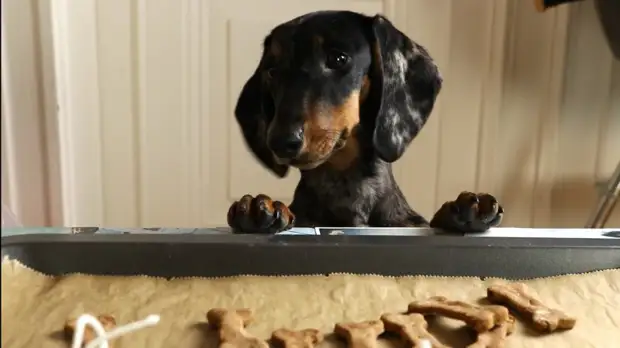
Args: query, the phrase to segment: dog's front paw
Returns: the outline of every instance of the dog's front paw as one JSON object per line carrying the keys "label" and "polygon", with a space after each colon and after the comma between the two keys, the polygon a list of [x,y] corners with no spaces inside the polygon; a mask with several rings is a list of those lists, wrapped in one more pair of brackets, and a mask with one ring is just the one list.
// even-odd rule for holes
{"label": "dog's front paw", "polygon": [[483,232],[492,227],[498,226],[501,222],[504,212],[503,208],[493,196],[489,194],[483,193],[462,192],[456,200],[444,203],[434,216],[430,223],[431,227],[442,229],[449,232],[459,232],[466,233]]}
{"label": "dog's front paw", "polygon": [[279,201],[273,201],[270,197],[260,194],[255,197],[248,195],[243,196],[239,201],[233,203],[229,209],[227,217],[229,226],[232,228],[234,233],[253,234],[272,234],[289,229],[294,225],[295,219],[294,215],[285,204]]}

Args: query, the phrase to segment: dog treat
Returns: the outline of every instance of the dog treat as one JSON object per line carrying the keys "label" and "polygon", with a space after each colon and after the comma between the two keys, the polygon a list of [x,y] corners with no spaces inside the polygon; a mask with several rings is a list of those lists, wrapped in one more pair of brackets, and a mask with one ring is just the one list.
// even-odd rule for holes
{"label": "dog treat", "polygon": [[478,333],[477,341],[467,347],[468,348],[505,348],[505,342],[508,336],[513,333],[515,326],[515,318],[510,315],[508,319],[495,327],[489,331]]}
{"label": "dog treat", "polygon": [[252,320],[252,312],[248,309],[229,310],[220,308],[215,308],[207,312],[207,317],[208,323],[219,331],[220,347],[223,348],[269,348],[267,342],[256,337],[247,332],[245,328]]}
{"label": "dog treat", "polygon": [[435,296],[426,300],[410,303],[408,309],[410,313],[419,313],[425,315],[438,315],[462,321],[473,328],[478,332],[484,332],[509,319],[509,312],[507,308],[500,306],[486,306],[482,307],[459,301],[449,300],[442,296]]}
{"label": "dog treat", "polygon": [[296,331],[282,328],[274,331],[271,338],[273,342],[284,348],[313,348],[317,344],[323,341],[324,337],[319,330],[313,329],[307,329]]}
{"label": "dog treat", "polygon": [[381,316],[386,332],[390,332],[398,334],[408,343],[414,348],[420,348],[425,347],[424,342],[425,341],[429,342],[426,346],[433,348],[448,348],[448,347],[440,343],[432,334],[427,331],[428,324],[423,315],[416,313],[405,314],[395,313],[389,313]]}
{"label": "dog treat", "polygon": [[376,348],[378,336],[384,332],[384,323],[380,320],[369,320],[371,321],[366,321],[354,323],[339,323],[335,325],[334,331],[336,335],[346,340],[348,348]]}
{"label": "dog treat", "polygon": [[[112,330],[116,325],[116,321],[113,316],[104,314],[96,316],[97,319],[101,324],[106,332]],[[68,320],[65,324],[64,329],[64,333],[65,337],[68,341],[72,341],[73,337],[76,327],[77,322],[77,318],[73,318]],[[84,329],[83,344],[84,346],[98,337],[93,328],[87,325]]]}
{"label": "dog treat", "polygon": [[551,308],[545,305],[533,295],[524,283],[509,283],[490,286],[487,290],[487,296],[490,302],[506,305],[531,322],[535,329],[542,332],[552,332],[558,330],[570,330],[576,325],[576,318],[570,316],[560,310]]}

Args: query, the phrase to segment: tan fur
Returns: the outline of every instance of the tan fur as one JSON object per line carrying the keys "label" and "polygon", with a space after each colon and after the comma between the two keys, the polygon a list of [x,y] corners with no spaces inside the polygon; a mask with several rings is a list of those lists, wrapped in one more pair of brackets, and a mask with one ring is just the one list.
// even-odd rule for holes
{"label": "tan fur", "polygon": [[365,101],[370,91],[370,85],[371,85],[369,77],[366,74],[363,78],[362,82],[362,86],[360,92],[360,97],[359,97],[361,102]]}
{"label": "tan fur", "polygon": [[328,159],[327,163],[335,169],[342,171],[347,169],[351,167],[351,166],[359,156],[360,149],[359,148],[359,144],[356,138],[352,136],[346,142],[345,146],[341,149],[337,151]]}
{"label": "tan fur", "polygon": [[373,61],[375,62],[374,67],[375,72],[381,75],[384,73],[380,70],[382,69],[382,65],[383,64],[379,63],[383,61],[382,57],[381,48],[380,44],[377,42],[373,45],[372,46],[372,50],[371,50]]}
{"label": "tan fur", "polygon": [[272,56],[276,58],[280,58],[282,54],[282,48],[280,44],[276,41],[273,38],[272,40],[269,51]]}
{"label": "tan fur", "polygon": [[317,35],[313,37],[313,41],[316,47],[319,48],[323,45],[324,39],[322,36],[318,35]]}
{"label": "tan fur", "polygon": [[[310,108],[304,127],[304,147],[302,151],[309,161],[316,161],[325,159],[334,149],[338,142],[338,138],[342,132],[352,135],[354,129],[359,123],[360,91],[355,91],[350,96],[342,105],[336,106],[317,105]],[[352,136],[347,139],[342,139],[347,142],[343,146],[330,156],[326,161],[336,168],[345,169],[351,165],[359,153],[359,147],[357,142]]]}

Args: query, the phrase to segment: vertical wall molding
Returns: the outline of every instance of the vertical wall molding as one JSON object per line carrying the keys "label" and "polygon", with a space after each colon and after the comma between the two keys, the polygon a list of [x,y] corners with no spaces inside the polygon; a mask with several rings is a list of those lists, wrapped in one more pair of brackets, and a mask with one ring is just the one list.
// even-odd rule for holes
{"label": "vertical wall molding", "polygon": [[495,163],[497,154],[495,150],[495,145],[498,141],[497,137],[499,124],[497,115],[501,114],[503,88],[506,54],[506,45],[508,37],[507,19],[509,10],[509,0],[493,0],[492,19],[489,32],[490,49],[487,54],[486,63],[488,67],[483,84],[483,90],[482,94],[478,150],[478,163],[477,161],[475,192],[497,192]]}
{"label": "vertical wall molding", "polygon": [[203,44],[208,45],[209,41],[202,38],[203,16],[202,6],[209,6],[206,2],[199,0],[184,0],[180,3],[183,9],[181,24],[183,28],[182,41],[182,49],[183,69],[181,73],[183,80],[182,90],[183,104],[181,113],[183,126],[182,127],[185,150],[185,164],[187,168],[186,176],[187,204],[188,209],[187,224],[191,226],[200,226],[206,195],[204,191],[201,150],[203,146],[202,127],[204,111],[202,107],[201,99],[204,94],[203,89],[202,69],[204,69],[202,64]]}
{"label": "vertical wall molding", "polygon": [[566,70],[565,60],[567,48],[570,9],[566,7],[560,7],[554,13],[554,25],[552,29],[552,37],[547,64],[548,78],[547,86],[543,90],[544,98],[541,105],[539,114],[540,122],[538,137],[536,172],[531,209],[531,226],[542,227],[553,227],[552,221],[553,204],[552,200],[553,186],[556,179],[558,148],[558,139],[560,128],[560,117],[562,101],[562,94],[564,83],[564,74]]}
{"label": "vertical wall molding", "polygon": [[42,95],[44,126],[44,132],[46,155],[47,181],[48,189],[47,202],[49,209],[49,226],[63,226],[62,181],[60,169],[60,158],[57,113],[58,106],[56,98],[56,78],[54,68],[54,52],[51,7],[51,2],[47,0],[35,0],[32,5],[36,7],[35,14],[35,27],[38,31],[37,52],[39,60],[40,88]]}
{"label": "vertical wall molding", "polygon": [[95,10],[97,37],[96,45],[99,94],[99,105],[101,144],[101,157],[89,159],[101,163],[102,176],[101,180],[105,189],[102,196],[104,209],[102,217],[103,224],[110,226],[140,226],[139,173],[138,131],[136,106],[140,99],[135,97],[136,81],[136,41],[132,35],[135,31],[136,13],[136,2],[132,0],[107,0],[97,1]]}
{"label": "vertical wall molding", "polygon": [[203,186],[201,149],[204,136],[201,132],[203,119],[209,115],[201,109],[202,87],[201,63],[202,47],[208,40],[202,41],[202,6],[209,6],[208,2],[194,0],[170,1],[151,1],[139,0],[135,16],[136,26],[137,81],[139,119],[138,126],[139,188],[140,214],[142,222],[148,225],[161,225],[186,227],[200,225],[203,207],[202,202],[203,196],[200,188]]}
{"label": "vertical wall molding", "polygon": [[[552,196],[553,211],[551,223],[558,227],[583,226],[594,208],[598,199],[596,184],[598,178],[609,177],[620,159],[620,146],[609,147],[605,144],[620,144],[620,113],[616,112],[613,118],[609,118],[610,107],[618,100],[618,94],[613,89],[620,84],[620,74],[613,72],[620,65],[613,57],[604,35],[592,0],[577,3],[570,8],[570,22],[566,55],[566,68],[564,72],[564,84],[561,90],[562,97],[559,127],[557,162],[557,174]],[[610,227],[620,227],[620,209],[616,209],[609,223]],[[600,165],[605,162],[605,169]]]}
{"label": "vertical wall molding", "polygon": [[496,140],[494,144],[495,158],[493,165],[494,188],[493,193],[501,199],[507,211],[505,225],[510,226],[530,227],[534,224],[546,224],[549,218],[551,209],[551,194],[554,176],[555,133],[557,129],[557,116],[560,100],[558,92],[561,88],[562,80],[561,76],[564,70],[563,59],[567,26],[566,8],[560,7],[542,14],[535,11],[530,2],[516,1],[509,1],[506,29],[506,51],[502,85],[501,109],[497,116]]}
{"label": "vertical wall molding", "polygon": [[197,75],[200,80],[200,85],[198,106],[201,119],[200,126],[198,129],[200,140],[200,146],[198,150],[200,152],[199,163],[200,186],[194,188],[195,192],[199,197],[199,201],[198,226],[205,226],[213,225],[214,221],[211,215],[215,208],[216,200],[210,199],[209,196],[216,184],[213,179],[211,162],[209,160],[213,151],[209,137],[209,133],[211,129],[212,122],[211,118],[204,116],[210,112],[211,98],[211,86],[209,82],[211,74],[211,67],[210,48],[212,43],[211,38],[211,22],[210,18],[211,12],[211,2],[207,2],[201,1],[199,8],[200,21],[197,30],[197,34],[200,39],[199,61],[200,71]]}
{"label": "vertical wall molding", "polygon": [[98,66],[96,0],[86,0],[77,2],[70,0],[52,0],[52,6],[55,58],[55,69],[57,81],[58,123],[60,146],[60,159],[62,176],[64,221],[66,225],[99,225],[103,223],[105,215],[103,197],[105,188],[103,184],[101,160],[102,152]]}
{"label": "vertical wall molding", "polygon": [[50,188],[53,183],[53,171],[48,166],[48,162],[53,164],[53,151],[48,151],[47,140],[54,132],[46,132],[46,108],[49,102],[45,93],[50,81],[41,69],[49,64],[49,55],[41,55],[48,52],[40,47],[47,37],[41,37],[39,18],[39,6],[37,1],[3,0],[2,5],[2,92],[2,133],[3,160],[2,164],[3,184],[3,198],[24,225],[39,226],[57,222],[58,209],[52,209],[51,204],[57,197]]}

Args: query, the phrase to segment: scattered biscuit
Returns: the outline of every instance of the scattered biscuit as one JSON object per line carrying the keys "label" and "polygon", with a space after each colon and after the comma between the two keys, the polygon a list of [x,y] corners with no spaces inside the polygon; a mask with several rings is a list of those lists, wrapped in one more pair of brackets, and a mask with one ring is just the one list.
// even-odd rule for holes
{"label": "scattered biscuit", "polygon": [[570,330],[576,325],[576,318],[570,316],[560,310],[551,308],[545,305],[538,299],[531,292],[524,283],[509,283],[505,284],[498,284],[490,286],[487,290],[487,297],[490,302],[506,305],[531,322],[535,329],[542,332],[552,332],[558,330]]}
{"label": "scattered biscuit", "polygon": [[[405,314],[395,313],[388,313],[381,316],[386,332],[396,333],[412,347],[415,348],[429,347],[434,348],[448,348],[448,347],[440,343],[432,334],[427,331],[428,324],[423,315],[416,313]],[[424,344],[425,340],[428,344]]]}
{"label": "scattered biscuit", "polygon": [[[112,330],[116,325],[116,321],[114,317],[110,315],[103,314],[96,316],[97,319],[101,324],[106,332]],[[72,341],[76,326],[77,322],[76,318],[68,320],[65,324],[64,329],[64,335],[67,340]],[[83,346],[85,346],[92,341],[98,337],[96,333],[93,328],[87,325],[84,329]]]}
{"label": "scattered biscuit", "polygon": [[489,331],[478,333],[477,341],[467,347],[468,348],[504,348],[506,340],[509,335],[513,333],[515,326],[515,318],[510,315],[509,319],[495,327]]}
{"label": "scattered biscuit", "polygon": [[484,332],[509,319],[509,312],[507,308],[500,306],[486,306],[482,307],[459,301],[449,300],[442,296],[435,296],[426,300],[410,303],[408,309],[409,313],[417,313],[425,315],[438,315],[462,321],[479,332]]}
{"label": "scattered biscuit", "polygon": [[384,323],[380,320],[369,320],[371,321],[366,321],[354,323],[339,323],[335,325],[334,331],[336,335],[346,340],[348,348],[373,348],[377,347],[378,336],[384,332]]}
{"label": "scattered biscuit", "polygon": [[252,312],[248,309],[229,310],[220,308],[215,308],[207,312],[207,317],[208,323],[219,331],[220,347],[223,348],[269,348],[267,342],[256,337],[247,332],[244,328],[252,321]]}
{"label": "scattered biscuit", "polygon": [[297,331],[281,328],[273,332],[271,338],[273,342],[284,348],[313,348],[317,344],[323,341],[324,337],[319,330],[313,329],[306,329]]}

